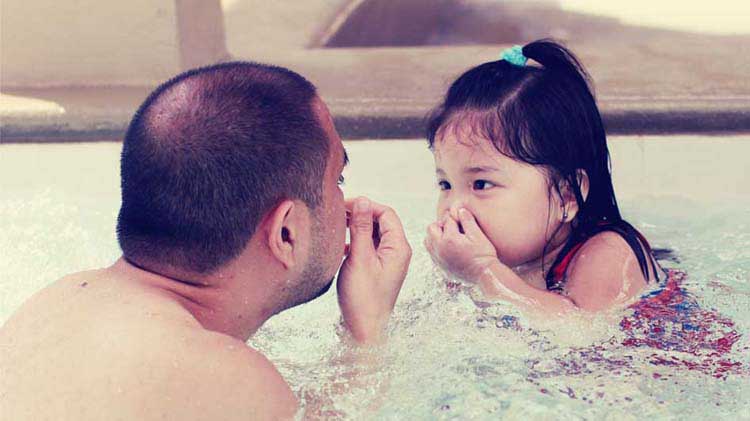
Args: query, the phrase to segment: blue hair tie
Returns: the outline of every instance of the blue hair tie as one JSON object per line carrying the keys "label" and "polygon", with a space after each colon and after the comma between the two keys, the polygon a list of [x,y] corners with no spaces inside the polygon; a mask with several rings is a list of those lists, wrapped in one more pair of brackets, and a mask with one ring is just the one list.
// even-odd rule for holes
{"label": "blue hair tie", "polygon": [[515,45],[512,47],[508,48],[502,52],[501,59],[510,63],[516,66],[523,67],[525,66],[528,59],[524,56],[522,51],[523,47],[519,45]]}

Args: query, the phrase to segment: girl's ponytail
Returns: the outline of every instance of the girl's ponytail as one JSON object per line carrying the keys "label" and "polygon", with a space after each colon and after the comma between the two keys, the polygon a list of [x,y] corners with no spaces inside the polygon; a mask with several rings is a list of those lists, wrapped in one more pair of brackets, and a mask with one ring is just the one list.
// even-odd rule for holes
{"label": "girl's ponytail", "polygon": [[543,39],[535,41],[524,46],[522,50],[524,56],[535,61],[541,65],[544,69],[558,73],[585,85],[589,91],[593,91],[590,76],[583,66],[573,54],[568,50],[559,44],[549,39]]}

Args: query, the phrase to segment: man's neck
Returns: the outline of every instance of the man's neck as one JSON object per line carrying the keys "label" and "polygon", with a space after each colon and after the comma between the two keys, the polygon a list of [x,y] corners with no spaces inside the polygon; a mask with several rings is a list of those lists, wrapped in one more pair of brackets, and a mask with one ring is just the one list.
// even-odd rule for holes
{"label": "man's neck", "polygon": [[213,275],[195,277],[179,274],[169,270],[157,270],[141,266],[122,257],[109,268],[121,277],[136,282],[146,288],[159,293],[167,299],[176,302],[206,329],[229,335],[241,341],[247,341],[274,312],[273,309],[264,308],[262,297],[244,291],[236,291],[236,286],[251,284],[237,279],[231,268]]}

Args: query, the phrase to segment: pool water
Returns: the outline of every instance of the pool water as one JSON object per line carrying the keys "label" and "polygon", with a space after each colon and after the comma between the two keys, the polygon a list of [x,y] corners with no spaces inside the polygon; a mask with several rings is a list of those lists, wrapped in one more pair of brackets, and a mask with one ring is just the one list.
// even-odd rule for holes
{"label": "pool water", "polygon": [[[337,400],[323,408],[351,419],[605,419],[659,419],[750,418],[750,178],[745,161],[750,151],[750,136],[726,138],[615,138],[611,140],[614,181],[624,216],[645,234],[654,246],[674,249],[677,258],[664,264],[687,273],[681,287],[688,295],[692,311],[684,303],[673,307],[674,314],[641,330],[621,328],[623,318],[635,319],[634,309],[580,319],[539,321],[526,319],[507,304],[477,302],[480,297],[470,290],[446,288],[446,277],[434,266],[421,244],[425,227],[432,220],[437,192],[431,155],[422,141],[346,142],[351,164],[346,173],[346,195],[365,195],[393,206],[400,213],[414,250],[414,258],[391,323],[391,338],[379,370],[358,372],[354,381],[346,380],[353,368],[337,363],[339,313],[334,292],[272,318],[249,342],[273,361],[302,400],[336,389]],[[0,233],[0,321],[5,321],[28,296],[66,273],[107,265],[119,256],[113,227],[119,204],[119,143],[0,146]],[[717,343],[727,332],[735,332],[725,350],[700,345]],[[695,336],[695,331],[708,332],[702,343]]]}

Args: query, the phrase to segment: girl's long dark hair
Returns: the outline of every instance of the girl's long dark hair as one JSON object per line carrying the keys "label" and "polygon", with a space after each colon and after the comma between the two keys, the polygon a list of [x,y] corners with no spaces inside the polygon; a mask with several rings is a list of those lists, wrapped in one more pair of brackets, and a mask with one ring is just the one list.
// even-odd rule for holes
{"label": "girl's long dark hair", "polygon": [[[658,278],[649,246],[634,227],[622,219],[616,200],[611,178],[609,155],[604,126],[590,84],[590,77],[577,58],[567,49],[554,41],[545,39],[530,43],[522,48],[523,55],[539,64],[520,66],[501,60],[485,63],[464,72],[450,87],[442,103],[433,111],[428,120],[427,136],[431,149],[439,136],[459,118],[469,122],[473,132],[492,141],[498,151],[513,159],[545,168],[552,189],[561,197],[563,188],[568,188],[575,196],[579,211],[572,223],[572,234],[551,267],[556,267],[569,250],[594,235],[605,230],[615,231],[625,239],[634,252],[645,279],[649,280],[648,260],[652,261],[654,278]],[[588,175],[589,189],[586,199],[581,195],[581,169]],[[548,289],[553,286],[552,271],[546,273]]]}

